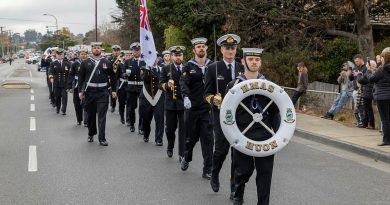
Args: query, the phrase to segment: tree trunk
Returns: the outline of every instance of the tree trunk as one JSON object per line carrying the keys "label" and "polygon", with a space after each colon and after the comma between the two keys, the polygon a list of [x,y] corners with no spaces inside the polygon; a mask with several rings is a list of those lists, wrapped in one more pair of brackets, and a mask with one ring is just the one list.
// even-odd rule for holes
{"label": "tree trunk", "polygon": [[369,11],[368,12],[367,0],[351,0],[352,5],[355,12],[356,23],[357,31],[358,42],[359,46],[359,50],[363,56],[368,57],[374,58],[375,57],[374,50],[373,37],[372,30],[372,26],[370,22]]}

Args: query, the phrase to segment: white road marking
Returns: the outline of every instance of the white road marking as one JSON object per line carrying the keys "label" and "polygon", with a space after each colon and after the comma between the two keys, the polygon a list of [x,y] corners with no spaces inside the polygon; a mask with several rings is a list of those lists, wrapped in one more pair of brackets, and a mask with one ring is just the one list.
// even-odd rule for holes
{"label": "white road marking", "polygon": [[36,121],[35,117],[30,117],[30,131],[36,131]]}
{"label": "white road marking", "polygon": [[32,90],[31,88],[30,93],[33,94],[34,92],[33,88]]}
{"label": "white road marking", "polygon": [[32,82],[32,73],[33,72],[29,71],[30,75],[30,82]]}
{"label": "white road marking", "polygon": [[29,153],[28,170],[30,172],[36,172],[38,170],[37,163],[37,157],[36,146],[34,145],[30,145],[29,148]]}
{"label": "white road marking", "polygon": [[35,104],[30,104],[30,111],[33,112],[35,111]]}
{"label": "white road marking", "polygon": [[34,95],[31,95],[30,100],[33,101],[34,101]]}

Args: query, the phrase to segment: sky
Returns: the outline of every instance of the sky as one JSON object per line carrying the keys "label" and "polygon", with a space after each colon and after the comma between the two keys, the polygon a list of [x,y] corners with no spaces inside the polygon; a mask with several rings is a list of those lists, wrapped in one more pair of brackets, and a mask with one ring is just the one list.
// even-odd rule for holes
{"label": "sky", "polygon": [[[45,34],[47,30],[46,26],[49,26],[50,31],[55,31],[55,21],[54,17],[48,16],[44,16],[45,13],[54,15],[58,21],[58,28],[67,27],[76,35],[80,33],[84,34],[89,30],[94,29],[95,23],[95,0],[13,0],[0,0],[0,26],[4,26],[3,31],[11,30],[14,33],[19,33],[23,35],[24,31],[28,29],[34,29],[40,33]],[[110,16],[118,11],[115,0],[97,0],[98,8],[98,25],[104,22],[110,22],[111,20]]]}

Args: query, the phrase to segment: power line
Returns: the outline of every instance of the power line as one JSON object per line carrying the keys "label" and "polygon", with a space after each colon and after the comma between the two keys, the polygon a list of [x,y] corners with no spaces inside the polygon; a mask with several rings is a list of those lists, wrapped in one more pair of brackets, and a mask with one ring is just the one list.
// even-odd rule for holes
{"label": "power line", "polygon": [[[47,23],[52,23],[52,21],[37,20],[27,19],[11,18],[4,17],[0,17],[0,19],[6,20],[17,21],[30,22]],[[69,24],[86,25],[93,25],[95,24],[83,23],[67,22],[60,22],[63,24]]]}

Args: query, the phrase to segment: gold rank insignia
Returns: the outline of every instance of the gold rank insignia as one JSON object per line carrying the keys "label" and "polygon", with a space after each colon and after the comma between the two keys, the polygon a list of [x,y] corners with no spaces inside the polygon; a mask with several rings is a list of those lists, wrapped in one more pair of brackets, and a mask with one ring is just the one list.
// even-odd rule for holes
{"label": "gold rank insignia", "polygon": [[180,52],[181,50],[181,48],[180,47],[176,47],[176,52]]}
{"label": "gold rank insignia", "polygon": [[233,43],[234,41],[234,39],[230,36],[229,36],[226,41],[228,42],[226,43]]}

